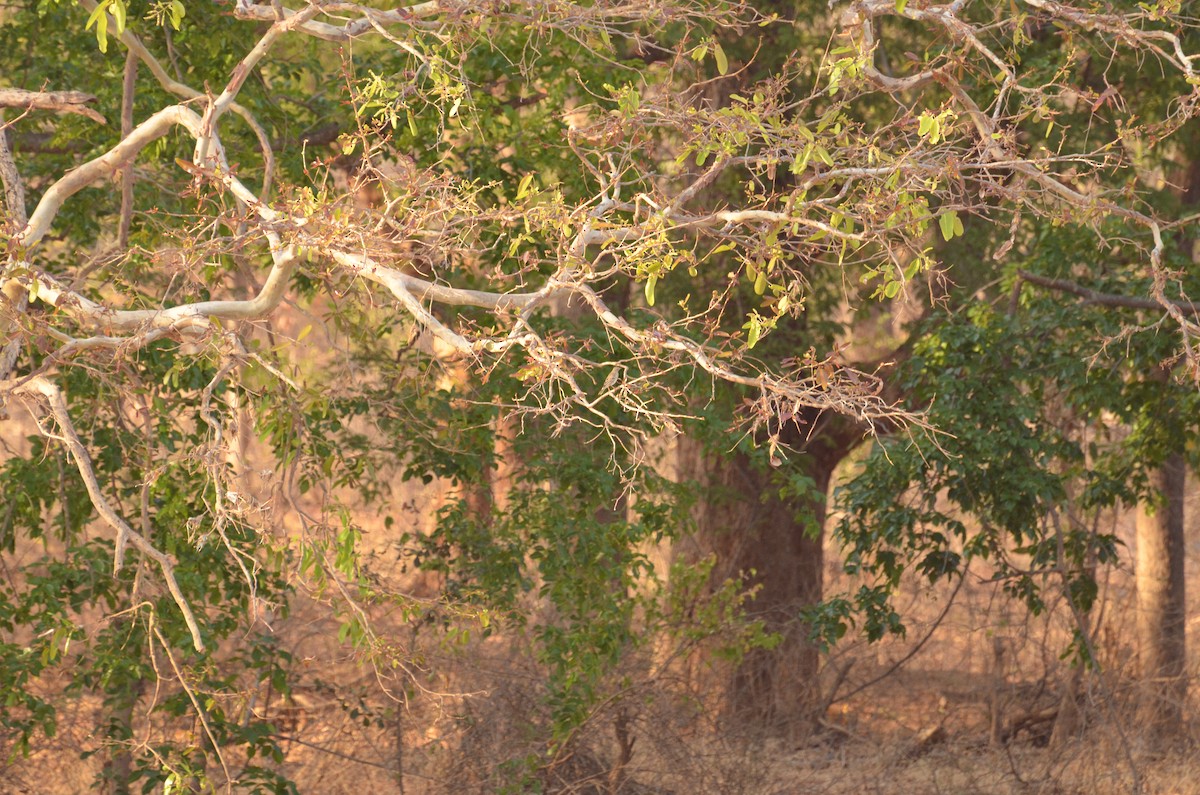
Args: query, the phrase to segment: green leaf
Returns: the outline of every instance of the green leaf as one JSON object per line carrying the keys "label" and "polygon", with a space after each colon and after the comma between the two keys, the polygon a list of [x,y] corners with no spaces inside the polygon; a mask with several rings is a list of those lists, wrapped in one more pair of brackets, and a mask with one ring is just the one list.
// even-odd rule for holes
{"label": "green leaf", "polygon": [[96,29],[99,50],[103,53],[107,53],[107,20],[108,18],[106,14],[101,14],[97,22]]}
{"label": "green leaf", "polygon": [[948,211],[940,216],[938,221],[941,233],[944,239],[948,241],[954,238],[956,234],[962,234],[962,225],[957,216],[956,211]]}
{"label": "green leaf", "polygon": [[645,284],[645,296],[649,306],[654,306],[655,300],[655,288],[657,281],[657,274],[650,274]]}
{"label": "green leaf", "polygon": [[728,61],[725,53],[719,43],[714,42],[713,47],[716,63],[719,74],[724,75],[728,73]]}
{"label": "green leaf", "polygon": [[895,0],[895,9],[898,14],[903,14],[907,5],[908,0]]}
{"label": "green leaf", "polygon": [[106,11],[106,3],[101,3],[91,13],[85,25],[85,30],[90,30],[94,24],[96,24],[98,19],[104,15]]}
{"label": "green leaf", "polygon": [[533,173],[530,173],[523,177],[519,184],[516,199],[520,200],[526,197],[530,192],[530,187],[534,177]]}
{"label": "green leaf", "polygon": [[761,296],[765,293],[768,282],[767,275],[765,271],[760,270],[754,283],[754,290],[756,294]]}
{"label": "green leaf", "polygon": [[91,14],[85,26],[85,30],[90,29],[95,23],[97,40],[99,48],[102,53],[106,53],[107,49],[107,30],[108,20],[106,12],[109,3],[101,3]]}

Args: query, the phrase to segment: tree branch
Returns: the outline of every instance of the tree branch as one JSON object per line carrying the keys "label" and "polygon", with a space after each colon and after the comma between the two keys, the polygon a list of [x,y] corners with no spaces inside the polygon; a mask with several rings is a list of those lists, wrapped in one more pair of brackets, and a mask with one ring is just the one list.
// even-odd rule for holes
{"label": "tree branch", "polygon": [[[1019,279],[1045,288],[1078,296],[1086,303],[1122,308],[1164,311],[1163,303],[1154,299],[1134,297],[1110,293],[1104,293],[1091,289],[1070,281],[1039,276],[1024,270],[1018,270]],[[1200,308],[1191,302],[1170,300],[1167,302],[1175,307],[1184,315],[1190,317],[1200,314]]]}
{"label": "tree branch", "polygon": [[115,511],[103,494],[88,453],[78,436],[70,417],[67,405],[60,389],[44,377],[33,377],[13,390],[16,394],[29,393],[41,395],[47,401],[52,416],[60,431],[60,436],[41,429],[44,436],[64,442],[71,454],[93,505],[101,516],[116,532],[113,573],[115,578],[123,566],[126,545],[131,544],[148,557],[157,563],[168,588],[188,627],[194,646],[198,652],[205,652],[205,646],[196,619],[175,577],[175,560],[155,547],[147,538],[136,531]]}
{"label": "tree branch", "polygon": [[81,115],[101,124],[107,123],[104,116],[87,105],[96,102],[96,97],[79,91],[30,91],[12,88],[2,88],[0,92],[0,107],[43,110],[50,110],[55,112]]}
{"label": "tree branch", "polygon": [[[172,78],[136,35],[127,28],[115,36],[128,50],[136,54],[142,63],[146,65],[161,87],[167,92],[184,100],[203,99],[206,95]],[[257,140],[264,159],[263,186],[259,197],[264,200],[269,195],[271,182],[275,171],[275,158],[272,146],[265,130],[248,110],[236,102],[229,102],[229,110],[242,118],[251,129]],[[92,13],[97,7],[95,0],[78,0],[81,6]],[[117,31],[117,26],[109,16],[109,31]]]}

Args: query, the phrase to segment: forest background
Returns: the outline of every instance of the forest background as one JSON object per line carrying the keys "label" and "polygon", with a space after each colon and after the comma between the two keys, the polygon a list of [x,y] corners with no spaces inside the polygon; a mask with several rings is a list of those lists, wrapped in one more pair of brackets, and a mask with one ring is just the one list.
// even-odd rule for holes
{"label": "forest background", "polygon": [[862,0],[852,3],[623,2],[214,3],[38,0],[0,10],[5,258],[0,280],[0,561],[0,723],[7,792],[423,792],[1200,791],[1189,693],[1187,472],[1195,466],[1200,367],[1195,305],[1200,31],[1193,4]]}

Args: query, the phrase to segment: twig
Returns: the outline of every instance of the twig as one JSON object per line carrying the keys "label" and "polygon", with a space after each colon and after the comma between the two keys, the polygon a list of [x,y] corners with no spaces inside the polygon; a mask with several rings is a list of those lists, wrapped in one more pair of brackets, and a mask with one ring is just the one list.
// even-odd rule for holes
{"label": "twig", "polygon": [[[127,138],[133,130],[133,110],[135,94],[138,59],[134,51],[128,50],[124,69],[121,114],[121,139]],[[134,174],[131,162],[127,163],[121,171],[121,201],[118,231],[118,247],[123,250],[128,247],[133,211],[133,190]]]}

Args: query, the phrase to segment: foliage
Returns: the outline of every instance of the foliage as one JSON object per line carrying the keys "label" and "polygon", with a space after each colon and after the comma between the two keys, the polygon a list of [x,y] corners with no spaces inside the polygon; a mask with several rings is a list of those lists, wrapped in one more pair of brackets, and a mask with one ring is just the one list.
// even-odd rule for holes
{"label": "foliage", "polygon": [[[402,632],[524,630],[547,674],[548,754],[559,753],[605,700],[625,691],[612,672],[656,635],[683,646],[726,635],[731,659],[778,640],[740,612],[751,596],[738,578],[712,583],[707,562],[674,572],[674,591],[651,572],[645,548],[685,531],[691,495],[642,466],[649,440],[685,428],[702,437],[733,428],[771,464],[824,413],[839,413],[866,431],[896,431],[849,492],[851,565],[879,580],[856,597],[872,635],[901,626],[886,598],[906,565],[940,579],[977,554],[999,563],[1009,588],[1037,608],[1040,576],[1057,566],[1081,608],[1091,599],[1086,570],[1115,547],[1068,516],[1062,534],[1044,523],[1078,489],[1083,511],[1135,497],[1138,471],[1183,437],[1162,416],[1188,416],[1191,394],[1142,384],[1136,376],[1180,346],[1195,369],[1194,332],[1164,199],[1138,199],[1197,105],[1190,16],[1177,3],[1088,10],[1037,0],[1002,6],[864,1],[830,15],[802,3],[788,19],[734,2],[328,5],[46,0],[12,6],[0,27],[0,58],[12,83],[0,153],[7,245],[0,281],[0,400],[7,414],[0,534],[12,575],[0,592],[2,724],[19,752],[57,729],[50,677],[61,671],[73,692],[101,698],[114,717],[99,729],[111,772],[148,786],[290,791],[279,769],[281,732],[257,699],[288,694],[302,674],[270,629],[303,599],[337,617],[339,639],[401,692],[418,685],[420,654],[398,640]],[[1104,316],[1063,318],[1054,301],[931,319],[897,383],[846,359],[846,328],[939,285],[950,262],[986,243],[1000,254],[1120,237],[1119,267],[1095,284],[1141,294],[1173,332],[1164,350]],[[369,534],[372,507],[393,530],[406,487],[416,480],[450,490],[431,533],[411,531],[399,555],[447,586],[431,600],[404,593]],[[1165,73],[1159,91],[1126,101],[1115,88],[1151,58]],[[1146,348],[1111,365],[1108,380],[1080,364],[1110,340]],[[979,532],[938,507],[941,490],[984,523]],[[807,505],[812,489],[786,469],[784,499]],[[845,600],[817,617],[837,634],[853,605]],[[990,267],[960,266],[963,280],[989,281]],[[134,743],[135,712],[157,731]],[[1110,414],[1133,428],[1120,442]],[[767,42],[758,62],[744,41]]]}
{"label": "foliage", "polygon": [[[915,440],[882,439],[840,494],[839,503],[846,512],[835,532],[846,549],[847,571],[865,574],[875,584],[825,606],[821,620],[827,637],[841,636],[851,615],[860,612],[869,638],[904,629],[889,599],[907,570],[933,581],[964,576],[973,560],[984,561],[991,577],[1035,614],[1046,608],[1047,592],[1062,593],[1076,610],[1089,611],[1097,595],[1097,569],[1117,560],[1121,544],[1112,533],[1099,530],[1101,511],[1155,500],[1146,476],[1174,453],[1194,454],[1196,390],[1163,380],[1163,363],[1171,360],[1172,345],[1161,337],[1133,334],[1135,315],[1106,307],[1068,306],[1030,283],[1005,310],[979,304],[964,312],[932,317],[900,374],[911,400],[928,405],[930,418],[943,434]],[[1034,265],[1045,271],[1070,264],[1080,239],[1060,233],[1041,239]]]}

